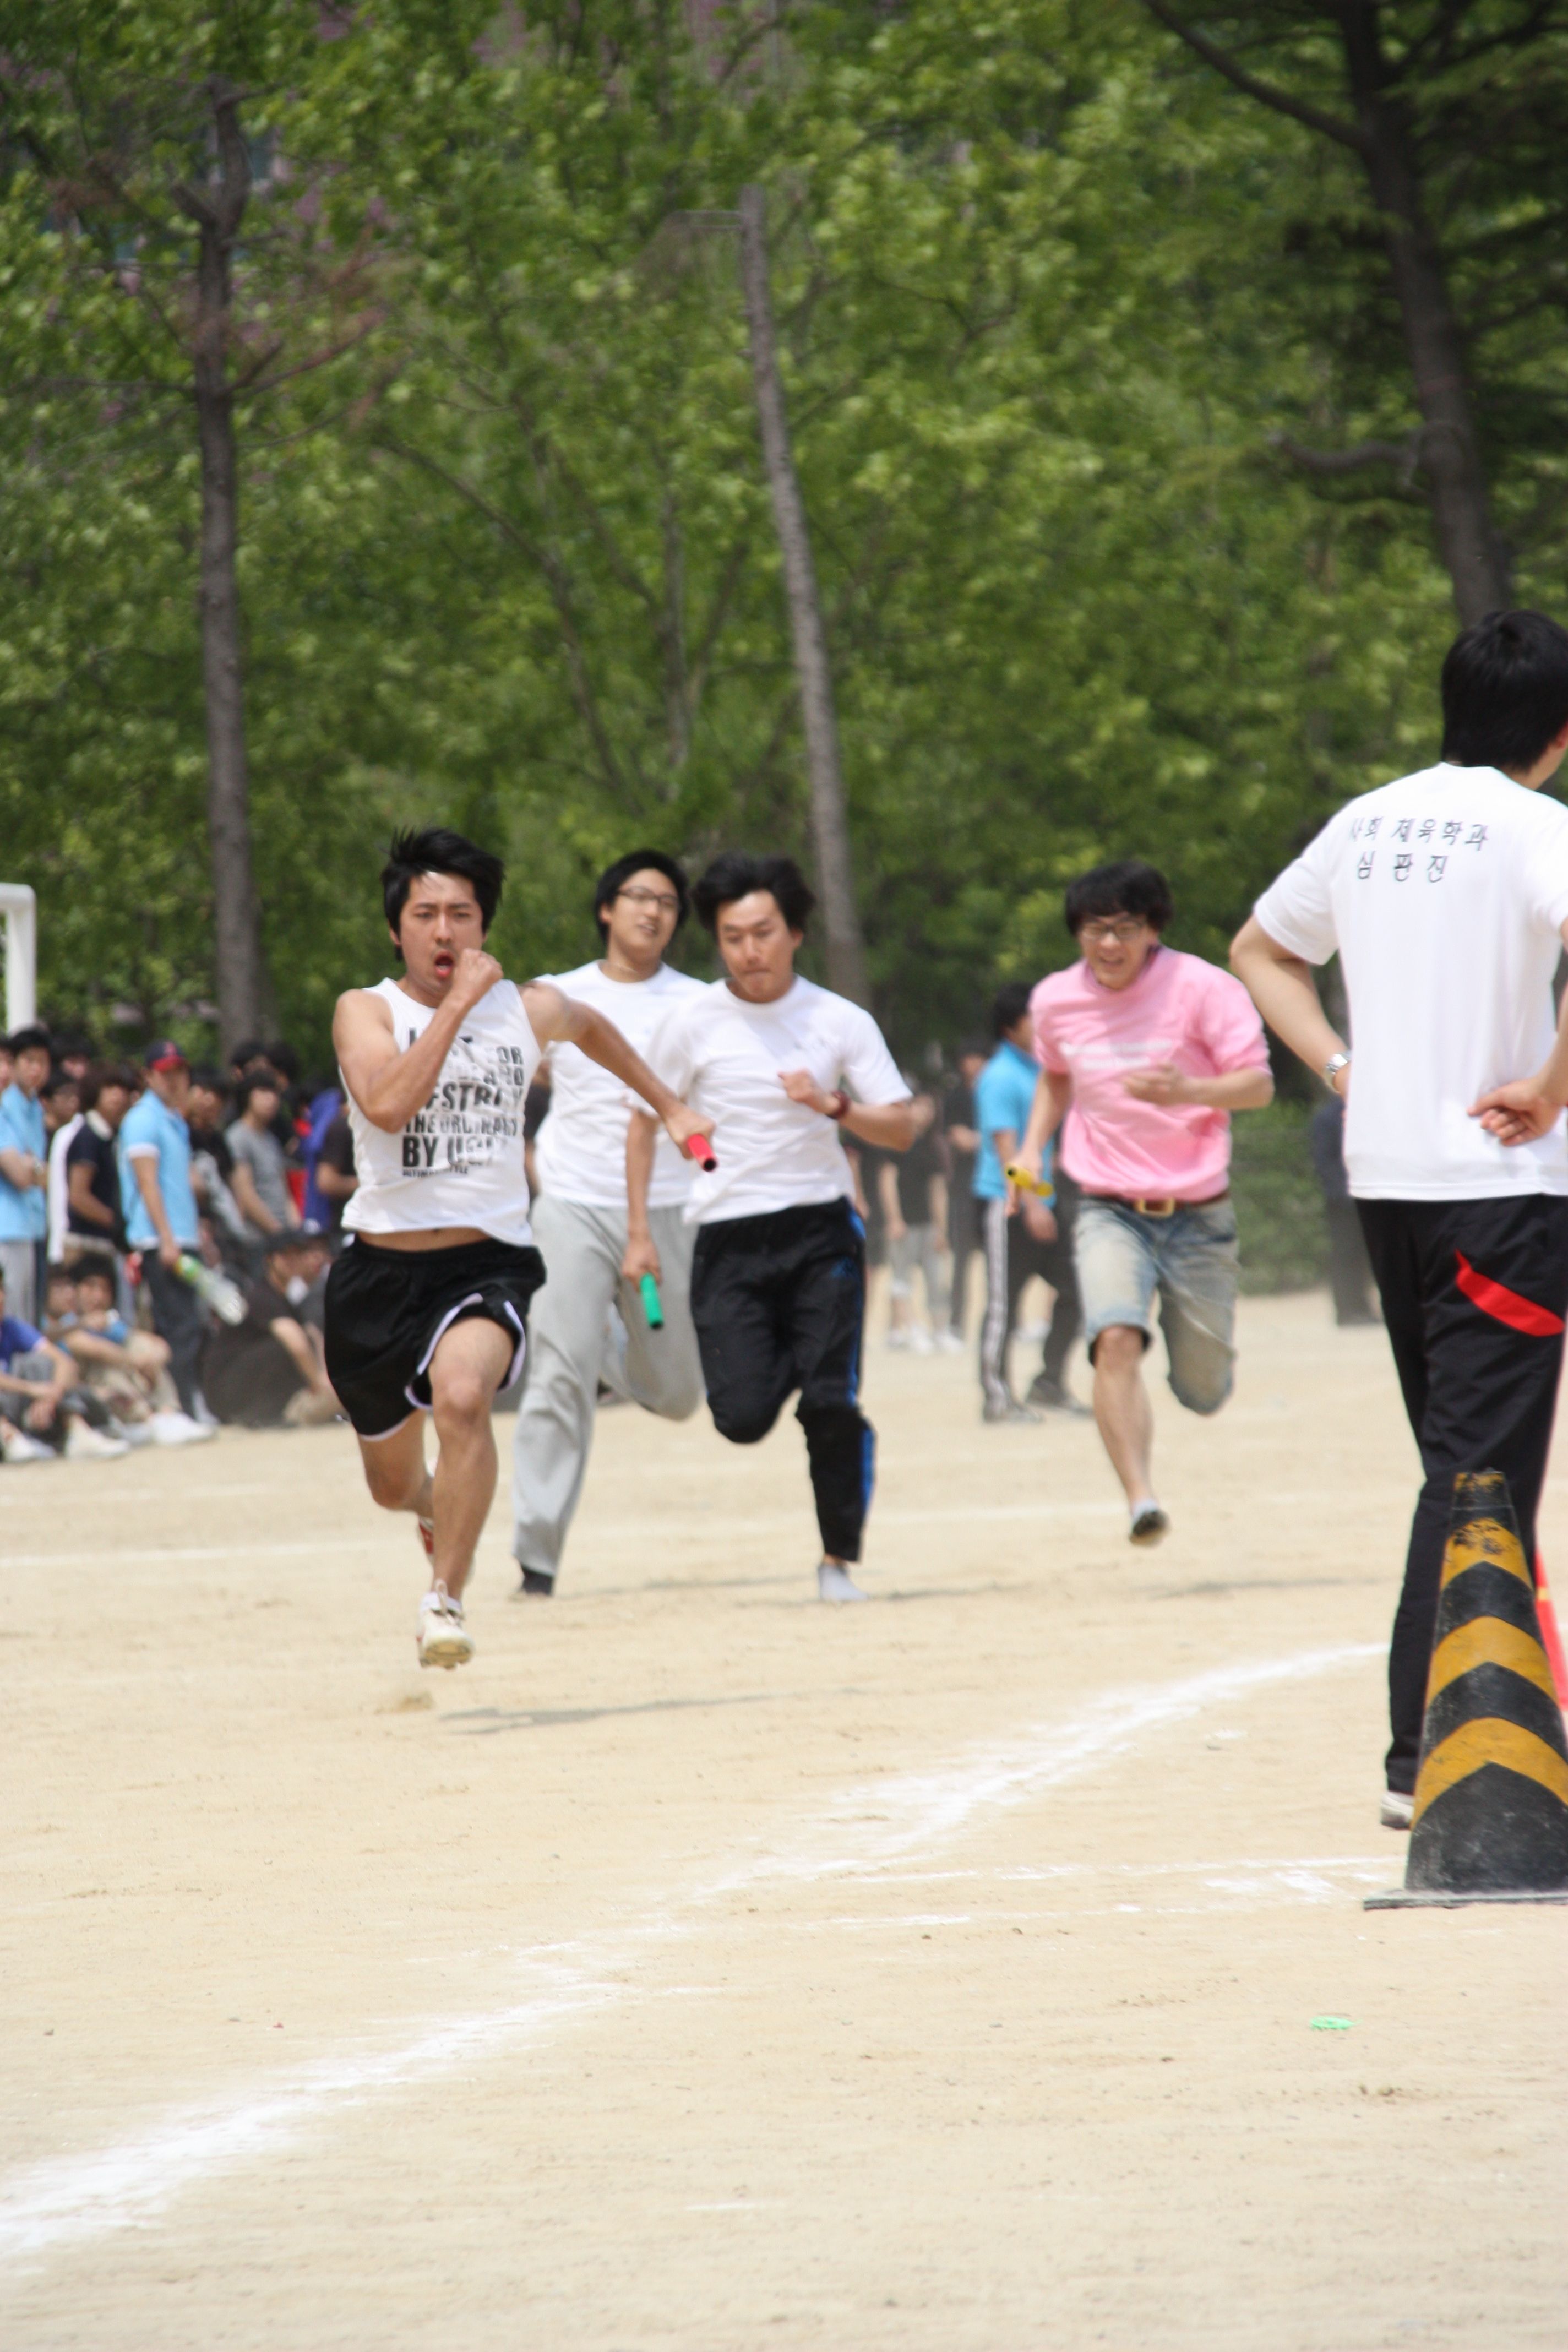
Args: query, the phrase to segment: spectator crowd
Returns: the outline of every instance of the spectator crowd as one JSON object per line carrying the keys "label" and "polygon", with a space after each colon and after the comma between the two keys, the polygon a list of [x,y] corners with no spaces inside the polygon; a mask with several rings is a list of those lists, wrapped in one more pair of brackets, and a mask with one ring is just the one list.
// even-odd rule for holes
{"label": "spectator crowd", "polygon": [[87,1041],[33,1025],[0,1041],[0,1457],[12,1465],[58,1456],[116,1458],[136,1446],[199,1444],[226,1422],[250,1427],[303,1425],[336,1417],[338,1408],[324,1370],[321,1323],[325,1275],[356,1180],[343,1097],[334,1085],[301,1085],[298,1058],[285,1043],[245,1042],[226,1070],[191,1063],[174,1041],[158,1040],[136,1062],[96,1057]]}

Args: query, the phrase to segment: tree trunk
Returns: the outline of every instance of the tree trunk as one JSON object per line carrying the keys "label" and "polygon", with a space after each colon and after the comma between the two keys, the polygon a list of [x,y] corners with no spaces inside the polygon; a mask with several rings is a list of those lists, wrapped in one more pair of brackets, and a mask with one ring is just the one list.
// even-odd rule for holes
{"label": "tree trunk", "polygon": [[227,362],[232,250],[249,195],[248,159],[238,121],[237,94],[216,83],[213,91],[218,160],[217,179],[187,205],[196,222],[199,241],[193,373],[200,454],[202,499],[198,596],[209,762],[208,824],[214,894],[215,978],[224,1052],[261,1029],[271,1004],[254,881],[242,680],[240,611],[236,570],[239,508],[232,394]]}
{"label": "tree trunk", "polygon": [[863,1005],[869,1004],[865,948],[854,892],[852,857],[840,764],[833,688],[807,524],[790,446],[787,420],[778,370],[770,291],[763,190],[749,184],[740,198],[741,258],[761,441],[782,552],[810,784],[810,828],[826,934],[826,957],[829,982],[837,992]]}
{"label": "tree trunk", "polygon": [[1422,418],[1421,467],[1430,483],[1438,550],[1451,577],[1459,620],[1467,627],[1510,602],[1510,566],[1492,523],[1488,484],[1479,447],[1463,341],[1449,299],[1442,257],[1426,218],[1404,110],[1385,93],[1387,75],[1379,36],[1376,0],[1342,0],[1339,15],[1349,82],[1370,186],[1381,220]]}

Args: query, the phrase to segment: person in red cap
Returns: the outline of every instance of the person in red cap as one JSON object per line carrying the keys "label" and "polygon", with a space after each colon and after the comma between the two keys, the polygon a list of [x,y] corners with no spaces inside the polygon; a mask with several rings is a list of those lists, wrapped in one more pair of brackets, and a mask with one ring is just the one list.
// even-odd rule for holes
{"label": "person in red cap", "polygon": [[189,1429],[184,1436],[213,1433],[199,1393],[198,1362],[205,1330],[200,1298],[177,1270],[182,1255],[197,1252],[200,1223],[191,1179],[191,1142],[184,1114],[191,1076],[184,1054],[167,1038],[151,1045],[144,1057],[149,1087],[122,1121],[119,1135],[122,1203],[130,1248],[141,1252],[143,1277],[148,1285],[155,1329],[169,1346],[171,1372]]}

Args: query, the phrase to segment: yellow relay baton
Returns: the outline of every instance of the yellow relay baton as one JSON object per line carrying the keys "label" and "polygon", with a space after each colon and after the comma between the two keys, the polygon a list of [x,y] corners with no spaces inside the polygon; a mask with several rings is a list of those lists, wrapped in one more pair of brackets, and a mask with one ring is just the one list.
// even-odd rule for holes
{"label": "yellow relay baton", "polygon": [[1048,1179],[1034,1176],[1026,1169],[1015,1163],[1006,1166],[1004,1171],[1007,1181],[1019,1191],[1038,1199],[1048,1206],[1055,1199],[1055,1188]]}

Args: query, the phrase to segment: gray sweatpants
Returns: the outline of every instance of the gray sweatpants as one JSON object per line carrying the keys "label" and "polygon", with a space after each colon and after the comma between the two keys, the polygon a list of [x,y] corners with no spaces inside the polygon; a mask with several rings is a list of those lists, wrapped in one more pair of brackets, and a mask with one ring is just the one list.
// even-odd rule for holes
{"label": "gray sweatpants", "polygon": [[[689,1307],[690,1271],[696,1228],[685,1225],[679,1207],[650,1210],[649,1223],[660,1263],[664,1329],[649,1330],[638,1287],[619,1277],[626,1234],[624,1213],[542,1195],[532,1207],[533,1230],[549,1277],[531,1309],[526,1376],[514,1441],[514,1554],[522,1566],[554,1575],[579,1498],[592,1441],[598,1386],[602,1377],[648,1410],[672,1421],[689,1418],[703,1398],[703,1381]],[[626,1358],[607,1360],[606,1323],[611,1304],[618,1305],[626,1333]]]}

